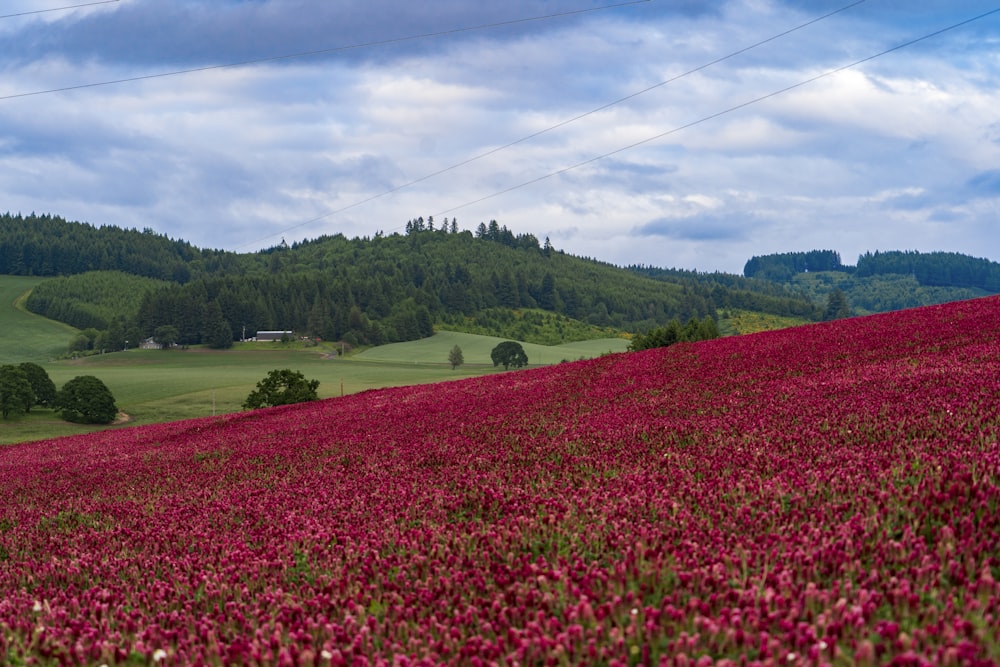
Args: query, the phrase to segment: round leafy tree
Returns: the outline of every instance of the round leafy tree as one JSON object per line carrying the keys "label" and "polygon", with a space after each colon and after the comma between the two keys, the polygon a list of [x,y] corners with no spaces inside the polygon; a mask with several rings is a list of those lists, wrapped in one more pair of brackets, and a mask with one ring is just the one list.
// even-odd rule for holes
{"label": "round leafy tree", "polygon": [[180,331],[176,326],[170,325],[163,325],[156,328],[153,336],[154,342],[162,346],[163,349],[169,349],[178,343],[180,336]]}
{"label": "round leafy tree", "polygon": [[491,352],[491,358],[495,366],[503,365],[505,370],[510,367],[519,368],[528,365],[528,358],[523,348],[520,343],[512,341],[506,341],[497,345]]}
{"label": "round leafy tree", "polygon": [[33,389],[26,373],[15,365],[2,365],[0,369],[0,413],[5,420],[11,415],[18,415],[27,413],[35,400]]}
{"label": "round leafy tree", "polygon": [[34,393],[34,404],[44,407],[49,407],[53,405],[56,397],[57,390],[55,385],[45,370],[38,364],[31,362],[22,362],[18,367],[25,373]]}
{"label": "round leafy tree", "polygon": [[68,381],[57,394],[55,407],[66,421],[81,423],[108,424],[114,421],[118,412],[113,395],[104,383],[97,376],[78,376]]}
{"label": "round leafy tree", "polygon": [[317,389],[319,384],[319,380],[307,380],[301,372],[284,369],[280,370],[276,369],[269,372],[267,376],[256,384],[256,389],[249,394],[243,405],[244,409],[253,409],[315,400],[318,398]]}

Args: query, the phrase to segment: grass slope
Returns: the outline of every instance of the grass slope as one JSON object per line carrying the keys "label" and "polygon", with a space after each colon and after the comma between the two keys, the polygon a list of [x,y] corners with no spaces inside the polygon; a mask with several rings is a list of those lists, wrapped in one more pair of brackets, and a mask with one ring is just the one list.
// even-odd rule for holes
{"label": "grass slope", "polygon": [[[489,351],[504,339],[446,331],[427,339],[373,348],[355,356],[339,359],[333,346],[310,348],[266,343],[238,344],[233,350],[219,351],[200,349],[158,351],[132,350],[71,360],[63,358],[76,329],[28,312],[18,305],[44,277],[0,276],[0,325],[5,333],[0,339],[0,363],[40,362],[58,387],[78,375],[96,375],[110,388],[120,409],[127,415],[127,426],[159,423],[241,411],[243,400],[261,378],[274,368],[291,368],[320,381],[319,397],[328,398],[384,387],[432,383],[498,372],[492,365]],[[108,427],[69,424],[49,410],[35,409],[30,415],[0,421],[0,444],[94,432]],[[524,344],[531,365],[551,364],[625,350],[627,340],[606,339],[551,346]],[[466,364],[455,371],[447,363],[448,353],[456,343],[462,348]]]}
{"label": "grass slope", "polygon": [[[341,359],[333,346],[311,347],[270,343],[238,343],[233,350],[217,351],[199,348],[184,350],[138,350],[63,360],[42,364],[58,388],[77,375],[96,375],[109,387],[120,409],[128,416],[128,422],[116,428],[195,418],[241,411],[243,401],[258,381],[274,368],[290,368],[320,382],[318,393],[324,399],[385,387],[434,383],[502,372],[494,368],[488,354],[501,339],[453,332],[443,332],[427,339],[373,348],[353,356]],[[0,421],[0,445],[91,432],[108,427],[67,424],[49,410],[36,409],[27,416]],[[600,341],[587,341],[552,347],[524,344],[531,365],[553,364],[623,350],[627,342],[619,338]],[[456,343],[462,348],[466,364],[453,371],[447,362],[448,353]]]}
{"label": "grass slope", "polygon": [[65,354],[76,330],[66,325],[39,316],[26,311],[20,304],[28,292],[45,279],[31,276],[0,276],[0,328],[4,332],[0,339],[0,364],[14,364],[26,361],[40,363],[49,361]]}
{"label": "grass slope", "polygon": [[[497,337],[449,331],[441,331],[429,338],[410,342],[385,345],[369,349],[357,355],[358,359],[373,361],[387,361],[428,364],[447,364],[449,351],[457,344],[462,350],[465,364],[492,366],[491,351],[498,344],[508,339]],[[605,338],[548,346],[529,343],[522,343],[530,365],[546,365],[583,358],[592,358],[608,352],[621,352],[626,350],[629,342],[622,338]]]}

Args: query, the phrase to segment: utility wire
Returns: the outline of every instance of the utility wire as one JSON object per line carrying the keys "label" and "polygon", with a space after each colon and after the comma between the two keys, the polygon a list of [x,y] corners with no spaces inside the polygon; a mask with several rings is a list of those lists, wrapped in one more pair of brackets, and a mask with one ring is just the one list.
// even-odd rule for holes
{"label": "utility wire", "polygon": [[111,4],[119,2],[119,0],[101,0],[99,1],[48,9],[28,11],[5,15],[0,15],[0,19],[12,18],[37,14],[67,10],[105,4]]}
{"label": "utility wire", "polygon": [[306,221],[297,224],[272,235],[236,246],[238,248],[247,247],[289,231],[313,224],[322,220],[418,184],[520,144],[622,103],[718,64],[841,13],[863,3],[867,0],[858,0],[852,3],[728,54],[638,91],[510,142],[394,187]]}
{"label": "utility wire", "polygon": [[483,202],[568,172],[618,154],[663,138],[758,103],[778,96],[884,56],[980,20],[1000,12],[1000,7],[916,38],[854,62],[822,73],[776,91],[752,99],[683,125],[614,150],[557,170],[434,214],[443,215]]}
{"label": "utility wire", "polygon": [[0,96],[0,101],[111,85],[135,82],[181,75],[292,59],[308,57],[373,47],[384,46],[418,40],[442,37],[451,35],[560,18],[648,3],[653,0],[630,0],[630,1],[590,8],[574,10],[550,14],[432,32],[323,49],[272,56],[224,64],[212,65],[98,82],[74,85],[50,89]]}

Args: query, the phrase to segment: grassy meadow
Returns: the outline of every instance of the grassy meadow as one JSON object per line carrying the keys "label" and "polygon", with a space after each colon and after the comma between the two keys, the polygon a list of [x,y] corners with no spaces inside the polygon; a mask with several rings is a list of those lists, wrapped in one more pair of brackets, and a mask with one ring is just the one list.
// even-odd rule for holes
{"label": "grassy meadow", "polygon": [[0,336],[0,363],[17,363],[25,361],[43,363],[64,355],[76,330],[68,326],[26,311],[21,304],[33,287],[41,282],[44,278],[28,276],[0,276],[0,326],[3,332]]}
{"label": "grassy meadow", "polygon": [[[63,358],[76,330],[24,311],[16,304],[41,278],[1,276],[0,281],[0,325],[5,333],[0,344],[0,364],[33,361],[43,365],[58,388],[77,375],[96,375],[108,386],[128,421],[118,427],[163,422],[237,412],[249,392],[271,369],[290,368],[320,382],[318,393],[324,399],[382,387],[425,384],[500,372],[491,365],[490,350],[503,339],[455,332],[441,332],[427,339],[372,348],[341,357],[335,344],[306,347],[296,343],[237,343],[232,350],[217,351],[200,348],[169,350],[131,350],[74,359]],[[63,421],[51,411],[37,408],[26,416],[0,421],[0,444],[86,433],[108,427],[75,425]],[[549,347],[524,343],[531,366],[546,365],[626,350],[625,339],[603,339]],[[456,343],[462,348],[465,364],[454,371],[447,362],[449,352]]]}
{"label": "grassy meadow", "polygon": [[[421,364],[446,364],[449,352],[455,344],[462,348],[465,365],[493,367],[490,353],[495,346],[507,339],[496,337],[446,331],[442,331],[429,338],[411,342],[390,344],[368,349],[358,354],[355,359],[370,361],[411,363]],[[621,352],[626,350],[629,342],[623,338],[607,338],[548,346],[529,343],[522,343],[531,366],[547,365],[584,358],[592,358],[611,352]]]}

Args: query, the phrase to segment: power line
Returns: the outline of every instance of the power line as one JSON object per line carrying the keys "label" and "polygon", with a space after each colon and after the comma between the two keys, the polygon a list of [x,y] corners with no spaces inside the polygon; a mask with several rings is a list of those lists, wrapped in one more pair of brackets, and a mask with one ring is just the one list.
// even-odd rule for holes
{"label": "power line", "polygon": [[124,78],[0,96],[0,101],[119,84],[135,82],[201,72],[315,56],[373,47],[384,46],[418,40],[442,37],[451,35],[560,18],[648,3],[653,0],[631,0],[620,3],[536,16],[420,34],[315,50],[251,59],[237,62],[199,67]]}
{"label": "power line", "polygon": [[28,11],[5,15],[0,15],[0,19],[12,18],[44,13],[69,10],[73,9],[106,4],[111,4],[119,2],[119,0],[101,0],[99,1],[48,9]]}
{"label": "power line", "polygon": [[851,63],[822,73],[776,91],[758,97],[709,115],[659,134],[532,179],[434,214],[442,215],[483,202],[596,162],[618,154],[663,138],[758,103],[767,100],[876,59],[980,20],[1000,12],[1000,7],[924,35]]}
{"label": "power line", "polygon": [[289,231],[313,224],[324,219],[405,189],[515,146],[627,101],[718,64],[841,13],[863,3],[867,0],[858,0],[847,5],[733,52],[670,78],[628,95],[505,144],[376,194],[347,205],[262,238],[236,246],[238,248],[247,247]]}

